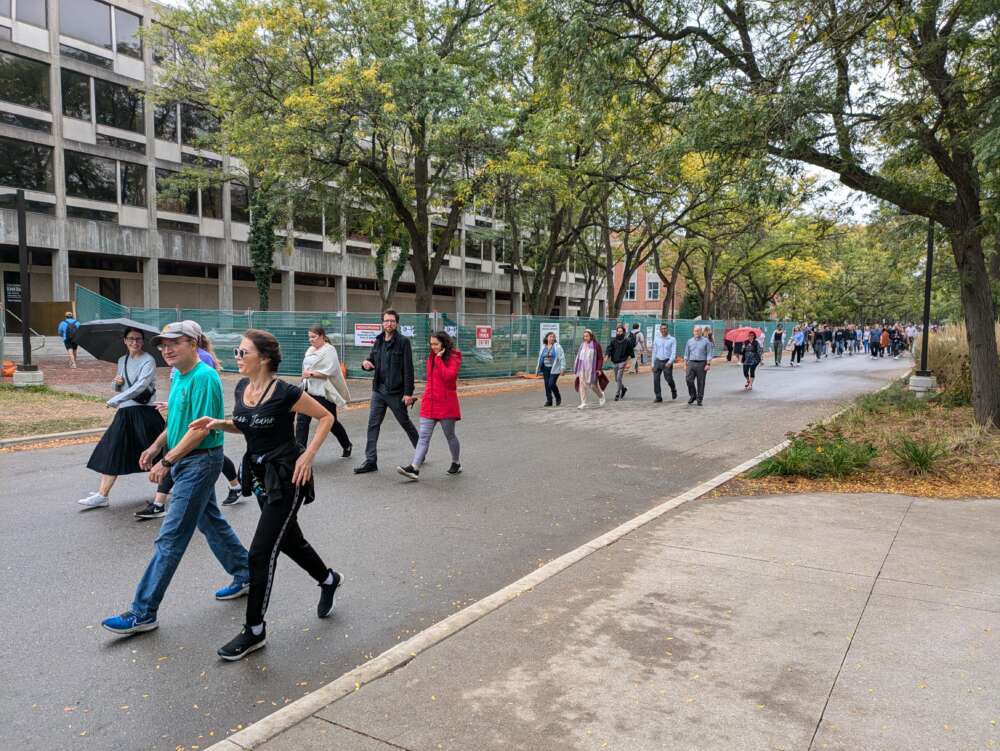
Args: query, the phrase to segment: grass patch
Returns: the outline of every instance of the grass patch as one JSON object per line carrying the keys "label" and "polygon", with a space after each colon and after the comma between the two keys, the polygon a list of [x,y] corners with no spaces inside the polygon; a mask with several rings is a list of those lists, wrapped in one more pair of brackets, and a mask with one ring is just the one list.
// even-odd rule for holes
{"label": "grass patch", "polygon": [[1000,497],[1000,431],[975,424],[972,408],[946,395],[921,400],[900,380],[880,392],[859,397],[851,406],[829,423],[812,426],[792,437],[790,446],[749,472],[718,489],[717,495],[738,495],[781,492],[889,492],[932,497]]}
{"label": "grass patch", "polygon": [[113,411],[106,408],[104,400],[99,397],[56,390],[44,386],[16,387],[11,384],[0,384],[0,439],[21,437],[107,426],[113,415]]}
{"label": "grass patch", "polygon": [[866,467],[870,464],[876,453],[874,448],[870,443],[850,441],[842,437],[818,440],[796,437],[791,440],[791,445],[778,454],[766,460],[749,474],[751,478],[760,478],[773,475],[782,476],[801,476],[811,478],[831,477],[836,478],[846,477],[855,471]]}

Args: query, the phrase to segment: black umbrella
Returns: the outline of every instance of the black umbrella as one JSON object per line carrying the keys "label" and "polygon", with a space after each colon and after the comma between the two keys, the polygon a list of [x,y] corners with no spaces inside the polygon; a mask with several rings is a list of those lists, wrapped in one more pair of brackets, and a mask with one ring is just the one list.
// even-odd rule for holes
{"label": "black umbrella", "polygon": [[125,318],[97,320],[79,324],[76,336],[76,343],[99,360],[116,363],[121,356],[128,354],[124,341],[125,332],[129,329],[135,329],[144,333],[145,339],[143,350],[155,358],[157,366],[165,367],[166,365],[161,353],[152,343],[152,338],[161,332],[155,327]]}

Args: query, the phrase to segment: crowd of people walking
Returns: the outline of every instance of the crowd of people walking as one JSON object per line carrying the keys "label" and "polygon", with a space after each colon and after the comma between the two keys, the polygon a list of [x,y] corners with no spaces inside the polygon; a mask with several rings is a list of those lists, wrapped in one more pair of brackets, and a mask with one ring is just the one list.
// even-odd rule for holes
{"label": "crowd of people walking", "polygon": [[[225,415],[220,363],[209,339],[194,320],[170,323],[162,330],[124,326],[109,405],[116,414],[86,465],[100,476],[98,488],[78,502],[87,509],[106,507],[118,476],[146,472],[157,491],[137,519],[163,518],[151,558],[126,611],[101,622],[107,630],[124,635],[157,629],[159,608],[171,580],[196,529],[200,531],[231,581],[213,593],[218,601],[247,597],[245,624],[239,633],[217,650],[221,659],[237,660],[266,645],[266,615],[280,552],[294,561],[320,588],[317,616],[324,618],[331,614],[344,575],[332,569],[306,539],[298,522],[302,508],[318,496],[311,467],[329,434],[336,437],[343,458],[351,457],[353,444],[337,413],[351,401],[344,368],[336,348],[320,325],[310,327],[299,380],[295,383],[277,377],[283,355],[278,340],[267,331],[248,329],[233,353],[241,377],[234,389],[231,417]],[[462,416],[457,387],[463,356],[446,330],[429,335],[422,395],[415,395],[416,378],[411,341],[399,331],[399,313],[385,310],[381,330],[360,366],[373,374],[364,458],[354,473],[378,472],[378,442],[386,411],[391,413],[415,449],[409,463],[397,465],[397,472],[413,482],[419,480],[435,429],[440,426],[452,460],[445,474],[455,476],[462,471],[457,425]],[[660,323],[649,343],[637,326],[618,325],[605,348],[590,329],[584,329],[571,370],[580,408],[605,405],[610,381],[604,367],[610,363],[615,384],[614,401],[626,399],[625,373],[637,371],[649,354],[655,403],[664,402],[663,382],[674,401],[679,396],[673,368],[683,367],[689,405],[703,406],[716,346],[711,326],[696,325],[678,357],[678,342],[667,323]],[[845,356],[898,357],[913,346],[917,328],[901,324],[869,326],[805,323],[788,330],[779,323],[765,341],[759,329],[725,331],[726,360],[736,357],[742,364],[745,391],[751,391],[768,349],[777,368],[790,349],[789,367],[799,367],[807,350],[818,360]],[[559,378],[568,370],[567,355],[556,333],[546,332],[534,367],[543,382],[546,408],[562,406]],[[237,504],[253,495],[261,512],[248,550],[224,517],[220,507]],[[246,445],[241,461],[236,464],[223,453],[223,432],[242,435]],[[157,401],[156,365],[171,367],[168,401]],[[221,473],[228,480],[228,494],[219,505],[214,488]],[[408,411],[420,400],[418,429]],[[73,318],[74,345],[79,327]]]}

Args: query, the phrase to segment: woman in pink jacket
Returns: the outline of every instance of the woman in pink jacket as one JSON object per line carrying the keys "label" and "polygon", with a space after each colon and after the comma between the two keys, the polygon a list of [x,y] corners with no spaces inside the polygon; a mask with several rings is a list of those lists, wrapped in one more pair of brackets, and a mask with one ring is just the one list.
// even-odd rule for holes
{"label": "woman in pink jacket", "polygon": [[451,337],[443,330],[430,335],[430,352],[426,365],[426,383],[420,411],[419,437],[412,463],[405,467],[396,467],[399,473],[412,480],[418,480],[420,467],[424,461],[435,426],[440,422],[449,446],[452,462],[447,474],[455,475],[461,472],[459,441],[455,433],[456,422],[461,419],[460,405],[457,394],[457,381],[462,359],[460,352],[455,349]]}

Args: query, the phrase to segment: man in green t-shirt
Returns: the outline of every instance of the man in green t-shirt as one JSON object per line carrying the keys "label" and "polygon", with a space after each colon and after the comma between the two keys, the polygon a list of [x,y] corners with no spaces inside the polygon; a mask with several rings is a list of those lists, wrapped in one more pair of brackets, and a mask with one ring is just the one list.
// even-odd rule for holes
{"label": "man in green t-shirt", "polygon": [[139,465],[148,470],[150,481],[158,484],[169,471],[174,479],[173,498],[154,544],[154,554],[137,588],[131,608],[123,614],[103,620],[102,626],[116,634],[132,634],[157,628],[157,610],[196,527],[204,534],[214,554],[233,579],[232,583],[216,592],[217,600],[233,599],[245,595],[249,588],[248,554],[235,532],[222,515],[215,498],[215,485],[223,465],[223,436],[220,430],[193,430],[188,426],[203,415],[223,420],[224,408],[221,380],[217,372],[200,361],[197,346],[203,335],[197,322],[188,320],[169,324],[152,342],[160,348],[167,364],[178,369],[169,393],[167,428],[141,456]]}

